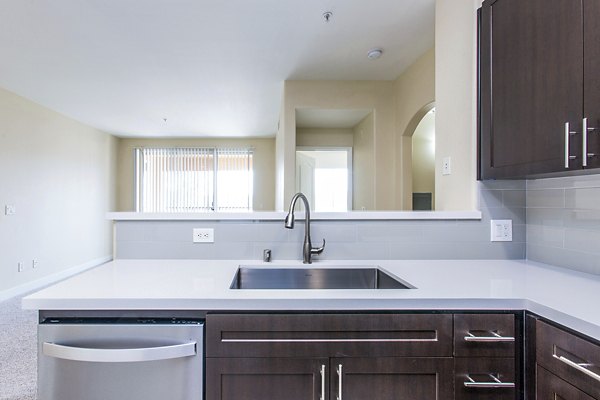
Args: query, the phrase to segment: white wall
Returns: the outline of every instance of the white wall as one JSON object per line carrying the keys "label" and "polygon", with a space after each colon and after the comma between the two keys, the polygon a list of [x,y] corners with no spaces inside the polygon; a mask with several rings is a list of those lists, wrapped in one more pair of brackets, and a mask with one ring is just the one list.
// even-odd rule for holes
{"label": "white wall", "polygon": [[[0,299],[5,291],[95,260],[108,257],[112,254],[112,224],[105,219],[105,213],[115,209],[115,194],[116,139],[110,135],[86,126],[5,90],[0,90]],[[16,206],[16,215],[4,216],[4,208],[7,204]],[[17,262],[24,262],[24,272],[18,272]],[[40,262],[35,270],[31,267],[33,258]]]}
{"label": "white wall", "polygon": [[[477,209],[476,160],[476,11],[481,4],[481,0],[436,0],[436,30],[435,34],[436,46],[436,74],[436,202],[435,209],[439,211],[473,209]],[[444,157],[451,157],[451,175],[442,176],[442,162]]]}

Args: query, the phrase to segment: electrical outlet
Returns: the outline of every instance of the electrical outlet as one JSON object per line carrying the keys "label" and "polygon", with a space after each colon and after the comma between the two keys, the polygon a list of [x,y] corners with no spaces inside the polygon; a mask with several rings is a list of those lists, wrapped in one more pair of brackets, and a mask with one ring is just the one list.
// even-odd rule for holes
{"label": "electrical outlet", "polygon": [[196,243],[214,243],[214,229],[212,228],[194,228],[193,231],[193,242]]}
{"label": "electrical outlet", "polygon": [[9,216],[12,215],[16,214],[16,207],[13,205],[5,205],[5,215]]}
{"label": "electrical outlet", "polygon": [[18,272],[22,272],[24,269],[24,263],[22,262],[18,262]]}
{"label": "electrical outlet", "polygon": [[32,269],[36,269],[38,267],[39,263],[37,259],[33,259],[32,262]]}
{"label": "electrical outlet", "polygon": [[491,220],[491,241],[496,242],[500,241],[501,242],[512,241],[512,220]]}
{"label": "electrical outlet", "polygon": [[449,157],[445,157],[444,159],[443,157],[442,168],[442,175],[450,175],[451,173],[451,158]]}

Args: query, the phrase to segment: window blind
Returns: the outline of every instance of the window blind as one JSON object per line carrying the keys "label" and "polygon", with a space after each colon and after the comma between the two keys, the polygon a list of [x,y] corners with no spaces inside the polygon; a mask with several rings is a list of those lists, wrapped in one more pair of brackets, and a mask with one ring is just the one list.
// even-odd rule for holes
{"label": "window blind", "polygon": [[238,148],[228,149],[204,148],[136,148],[136,191],[137,195],[136,203],[138,211],[147,212],[197,212],[220,211],[250,211],[252,207],[252,188],[253,184],[252,161],[253,155],[251,149]]}

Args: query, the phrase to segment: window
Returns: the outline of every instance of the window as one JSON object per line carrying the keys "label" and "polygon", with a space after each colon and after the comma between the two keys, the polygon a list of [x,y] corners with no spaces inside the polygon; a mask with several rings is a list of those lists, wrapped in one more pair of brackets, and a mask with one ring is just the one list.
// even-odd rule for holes
{"label": "window", "polygon": [[253,194],[253,154],[251,149],[183,148],[141,148],[135,150],[136,180],[136,210],[143,212],[197,212],[220,211],[251,211]]}

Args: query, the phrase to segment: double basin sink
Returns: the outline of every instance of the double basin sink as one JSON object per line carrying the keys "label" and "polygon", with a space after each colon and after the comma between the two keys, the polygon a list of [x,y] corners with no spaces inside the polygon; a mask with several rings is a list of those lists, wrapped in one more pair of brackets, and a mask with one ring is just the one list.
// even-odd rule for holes
{"label": "double basin sink", "polygon": [[266,267],[240,266],[237,271],[229,289],[413,289],[413,286],[376,266],[344,266],[313,268],[273,267]]}

